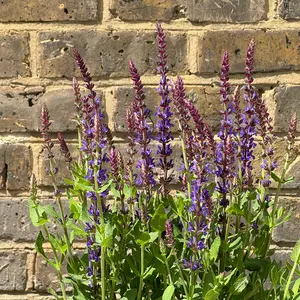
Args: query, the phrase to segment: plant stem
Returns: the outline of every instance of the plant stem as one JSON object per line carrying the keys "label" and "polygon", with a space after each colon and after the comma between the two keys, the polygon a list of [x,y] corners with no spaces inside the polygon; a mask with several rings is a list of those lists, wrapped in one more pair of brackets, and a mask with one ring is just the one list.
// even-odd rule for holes
{"label": "plant stem", "polygon": [[[56,250],[49,237],[50,235],[46,226],[47,225],[43,225],[43,228],[45,232],[47,238],[51,246],[51,247],[54,257],[56,265],[60,264]],[[57,270],[57,275],[59,279],[63,298],[65,300],[67,299],[65,287],[62,281],[62,275],[61,270]],[[40,214],[37,211],[38,215]]]}
{"label": "plant stem", "polygon": [[300,255],[300,253],[298,253],[297,257],[294,262],[293,267],[292,269],[286,285],[285,288],[284,295],[282,300],[285,300],[287,296],[291,282],[294,274],[296,270],[296,266],[297,267]]}
{"label": "plant stem", "polygon": [[72,250],[69,237],[67,228],[66,227],[66,220],[62,204],[61,197],[58,191],[58,189],[55,178],[53,163],[53,158],[50,158],[49,163],[50,174],[52,181],[53,186],[55,191],[57,192],[55,195],[56,198],[59,206],[61,220],[66,243],[67,245],[67,251],[69,256],[69,260],[73,263],[73,257]]}
{"label": "plant stem", "polygon": [[[274,202],[271,213],[271,227],[269,233],[267,245],[264,256],[266,256],[271,243],[272,235],[275,224],[275,216],[279,198],[280,190],[281,192],[282,183],[280,182],[278,182],[275,197]],[[288,145],[288,147],[287,151],[284,165],[281,176],[280,180],[284,180],[287,170],[289,166],[289,158],[291,149],[291,145]]]}
{"label": "plant stem", "polygon": [[178,268],[180,276],[181,277],[183,286],[187,299],[189,299],[189,294],[187,288],[185,279],[180,265],[176,254],[174,255],[176,263],[176,264]]}
{"label": "plant stem", "polygon": [[138,293],[137,300],[141,300],[143,287],[143,283],[144,267],[144,254],[145,246],[143,245],[141,245],[141,266],[139,287]]}
{"label": "plant stem", "polygon": [[[52,242],[51,241],[49,232],[45,224],[41,226],[42,227],[44,231],[49,243],[50,243],[52,251],[54,256],[55,262],[57,266],[61,266],[57,253],[57,252]],[[58,270],[56,269],[59,280],[63,298],[63,300],[65,300],[67,299],[65,287],[62,281],[62,274],[60,269]],[[36,206],[36,195],[37,194],[33,194],[31,199]],[[38,209],[35,209],[38,217],[39,220],[41,217],[39,212]],[[36,189],[35,192],[36,193]]]}
{"label": "plant stem", "polygon": [[170,284],[173,285],[172,277],[171,274],[168,262],[166,255],[163,255],[164,257],[166,267],[168,274]]}

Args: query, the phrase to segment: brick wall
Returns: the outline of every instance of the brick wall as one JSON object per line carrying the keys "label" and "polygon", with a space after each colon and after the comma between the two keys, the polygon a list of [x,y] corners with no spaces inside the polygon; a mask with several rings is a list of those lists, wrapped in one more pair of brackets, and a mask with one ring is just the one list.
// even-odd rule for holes
{"label": "brick wall", "polygon": [[[149,106],[154,107],[159,99],[153,91],[158,79],[154,74],[156,58],[155,45],[155,20],[161,20],[168,34],[169,65],[172,75],[181,74],[207,121],[213,128],[217,127],[219,103],[217,71],[219,71],[222,51],[228,50],[231,57],[231,77],[234,84],[243,83],[244,56],[247,45],[253,36],[256,40],[256,83],[262,92],[270,108],[278,135],[278,159],[282,158],[285,144],[283,138],[286,134],[289,118],[294,110],[300,115],[300,5],[298,0],[287,0],[279,6],[276,0],[165,0],[0,0],[0,132],[1,136],[0,151],[0,299],[50,299],[45,292],[49,284],[55,284],[55,277],[40,257],[36,257],[32,246],[36,231],[30,224],[27,211],[28,182],[32,171],[37,175],[41,200],[53,203],[50,181],[45,174],[39,126],[39,112],[43,102],[48,105],[53,123],[52,132],[63,131],[69,143],[75,145],[74,123],[70,120],[73,112],[71,82],[72,76],[77,73],[71,49],[75,45],[84,57],[90,69],[98,91],[103,93],[110,126],[116,134],[118,147],[124,149],[125,130],[124,125],[125,104],[132,100],[131,82],[128,76],[128,60],[133,58],[141,72],[149,95]],[[295,175],[295,180],[282,191],[281,204],[294,209],[292,220],[276,230],[273,239],[279,257],[284,258],[295,241],[300,238],[300,158],[294,157],[290,172]],[[61,167],[60,184],[67,173],[62,160],[58,154],[57,161]]]}

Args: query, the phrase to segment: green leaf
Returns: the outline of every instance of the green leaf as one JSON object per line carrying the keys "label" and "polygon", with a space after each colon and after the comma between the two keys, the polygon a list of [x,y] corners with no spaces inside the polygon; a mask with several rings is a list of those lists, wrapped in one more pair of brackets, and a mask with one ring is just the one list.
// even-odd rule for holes
{"label": "green leaf", "polygon": [[234,214],[232,215],[244,216],[244,210],[241,209],[237,203],[235,203],[233,204],[226,209],[226,212],[229,213]]}
{"label": "green leaf", "polygon": [[300,278],[298,278],[295,282],[293,287],[292,290],[294,294],[297,294],[299,290],[300,284]]}
{"label": "green leaf", "polygon": [[134,260],[132,256],[131,255],[127,255],[126,257],[125,255],[125,259],[128,264],[130,267],[131,271],[133,271],[137,277],[140,277],[141,276],[140,272],[137,268],[134,263]]}
{"label": "green leaf", "polygon": [[151,225],[153,229],[157,231],[162,232],[165,230],[165,225],[167,218],[167,214],[166,216],[165,210],[163,206],[164,205],[160,205],[155,212],[151,221]]}
{"label": "green leaf", "polygon": [[277,265],[275,264],[274,264],[271,269],[270,274],[270,278],[272,283],[274,287],[276,287],[278,283],[280,278]]}
{"label": "green leaf", "polygon": [[59,297],[53,288],[49,288],[48,287],[47,292],[53,296],[54,296],[55,299],[61,299]]}
{"label": "green leaf", "polygon": [[50,205],[45,205],[44,204],[43,209],[47,215],[49,215],[55,219],[58,219],[60,217],[58,213],[56,211],[54,207]]}
{"label": "green leaf", "polygon": [[280,178],[276,173],[272,172],[271,171],[271,176],[273,180],[277,182],[282,184],[286,182]]}
{"label": "green leaf", "polygon": [[284,179],[284,183],[288,183],[294,181],[294,176],[290,177],[286,179]]}
{"label": "green leaf", "polygon": [[145,244],[149,243],[150,239],[150,237],[149,233],[145,232],[144,232],[140,234],[137,240],[137,243],[141,245],[147,245]]}
{"label": "green leaf", "polygon": [[293,249],[290,257],[293,262],[299,263],[300,249],[300,240],[298,240]]}
{"label": "green leaf", "polygon": [[160,233],[158,232],[150,232],[150,243],[154,242],[160,235]]}
{"label": "green leaf", "polygon": [[35,203],[31,198],[29,201],[29,212],[32,223],[35,227],[38,227],[50,222],[47,217],[47,215],[44,210],[42,206],[38,203]]}
{"label": "green leaf", "polygon": [[137,289],[133,289],[126,291],[122,298],[120,299],[123,300],[135,300],[137,295]]}
{"label": "green leaf", "polygon": [[229,250],[232,251],[236,250],[237,249],[243,245],[242,239],[243,238],[239,237],[233,241],[229,246]]}
{"label": "green leaf", "polygon": [[248,278],[242,274],[240,275],[230,288],[229,291],[230,293],[234,295],[238,295],[242,293],[243,291],[247,286],[248,282]]}
{"label": "green leaf", "polygon": [[107,190],[111,185],[113,181],[112,179],[110,180],[105,184],[102,186],[98,192],[101,193]]}
{"label": "green leaf", "polygon": [[204,300],[217,300],[220,294],[220,293],[214,290],[214,289],[210,289],[212,290],[209,290],[206,294],[204,298]]}
{"label": "green leaf", "polygon": [[250,271],[258,271],[262,269],[268,265],[269,261],[267,259],[255,258],[247,258],[246,260],[245,258],[244,264],[245,268]]}
{"label": "green leaf", "polygon": [[145,271],[143,275],[143,279],[145,279],[151,276],[152,276],[156,269],[157,268],[155,268],[151,266],[149,266]]}
{"label": "green leaf", "polygon": [[210,260],[213,262],[215,262],[218,256],[219,250],[221,244],[221,240],[220,236],[217,236],[213,242],[210,249]]}
{"label": "green leaf", "polygon": [[46,255],[43,248],[44,238],[42,233],[41,230],[38,234],[38,235],[35,242],[35,248],[37,252],[43,256],[43,257],[47,262],[49,264],[55,268],[57,270],[61,269],[60,268],[60,266],[52,262]]}
{"label": "green leaf", "polygon": [[77,191],[94,191],[94,187],[92,186],[91,186],[90,182],[79,178],[78,181],[75,182],[74,186],[74,190]]}
{"label": "green leaf", "polygon": [[233,275],[237,272],[237,268],[235,268],[230,274],[225,277],[224,283],[225,287],[230,281]]}
{"label": "green leaf", "polygon": [[166,290],[164,292],[162,298],[162,300],[171,300],[173,296],[175,289],[176,288],[172,285],[171,285],[169,286],[168,286]]}
{"label": "green leaf", "polygon": [[74,181],[67,178],[64,178],[65,183],[68,185],[73,186],[74,185]]}

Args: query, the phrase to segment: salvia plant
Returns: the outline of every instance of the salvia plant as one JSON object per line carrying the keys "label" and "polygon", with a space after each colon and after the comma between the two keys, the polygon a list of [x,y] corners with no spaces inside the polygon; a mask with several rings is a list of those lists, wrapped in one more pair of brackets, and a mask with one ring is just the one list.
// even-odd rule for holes
{"label": "salvia plant", "polygon": [[[276,137],[273,131],[272,120],[262,96],[253,84],[254,56],[255,41],[251,41],[246,53],[245,85],[232,88],[229,82],[230,59],[227,52],[223,55],[220,75],[220,126],[215,136],[186,92],[182,77],[172,80],[168,75],[166,34],[157,22],[157,72],[160,81],[156,90],[160,100],[154,113],[147,106],[147,97],[138,71],[133,61],[129,62],[129,72],[133,82],[134,96],[126,112],[126,122],[128,135],[126,153],[121,154],[108,126],[103,108],[102,95],[97,95],[86,65],[78,51],[74,49],[74,56],[84,82],[85,92],[81,93],[77,78],[73,80],[75,116],[78,132],[78,156],[72,157],[62,134],[58,133],[58,144],[70,172],[70,179],[66,179],[67,189],[61,192],[56,181],[57,168],[53,150],[56,146],[49,133],[51,124],[49,112],[45,105],[41,112],[41,130],[44,143],[43,149],[48,166],[46,171],[52,180],[57,205],[49,206],[38,201],[36,178],[32,175],[29,205],[32,223],[41,229],[35,243],[36,250],[57,273],[60,289],[48,291],[57,299],[120,299],[124,300],[159,299],[203,299],[207,300],[226,299],[300,299],[300,243],[297,243],[291,255],[292,264],[281,265],[272,258],[271,239],[274,229],[290,218],[290,213],[278,205],[281,187],[293,179],[286,177],[295,145],[296,115],[292,115],[286,145],[286,154],[280,162],[275,160]],[[176,139],[181,146],[181,166],[174,166],[174,134],[177,129],[179,133]],[[62,229],[55,233],[48,231],[49,223]],[[85,250],[77,250],[76,245],[85,242]],[[254,168],[254,161],[260,161],[260,168]]]}

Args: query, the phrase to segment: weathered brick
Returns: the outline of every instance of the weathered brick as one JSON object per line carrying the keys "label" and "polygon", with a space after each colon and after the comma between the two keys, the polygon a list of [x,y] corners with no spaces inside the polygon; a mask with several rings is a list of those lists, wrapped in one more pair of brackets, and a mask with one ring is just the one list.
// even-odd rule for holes
{"label": "weathered brick", "polygon": [[42,87],[32,87],[21,91],[12,89],[1,89],[0,94],[0,132],[37,132],[40,128],[40,113],[42,104],[46,104],[49,110],[50,116],[52,123],[50,127],[50,131],[55,132],[61,131],[63,132],[76,130],[76,125],[74,121],[75,109],[73,101],[74,95],[72,88],[68,87],[57,88],[46,91],[45,93]]}
{"label": "weathered brick", "polygon": [[[9,198],[7,199],[0,199],[0,213],[1,217],[0,222],[1,229],[0,234],[0,240],[5,240],[17,242],[26,241],[34,241],[36,237],[38,232],[42,228],[37,228],[32,225],[29,217],[28,198]],[[58,209],[57,205],[56,200],[52,199],[41,199],[41,205],[50,205],[55,207]],[[49,232],[55,232],[57,229],[57,225],[50,224],[48,223],[47,225]],[[67,211],[67,201],[63,200],[64,211]]]}
{"label": "weathered brick", "polygon": [[[264,98],[268,107],[270,108],[270,112],[272,117],[274,121],[274,130],[278,132],[288,132],[290,120],[292,115],[295,112],[299,117],[300,113],[300,109],[299,105],[300,99],[300,85],[287,85],[283,86],[279,86],[272,90],[265,93]],[[300,124],[298,122],[297,131],[299,132],[300,128]]]}
{"label": "weathered brick", "polygon": [[219,72],[221,67],[221,62],[224,51],[228,51],[230,56],[230,73],[240,73],[244,72],[245,64],[245,53],[250,40],[254,37],[256,42],[255,59],[254,67],[256,72],[266,72],[280,70],[300,70],[300,54],[299,50],[300,40],[299,30],[280,30],[276,31],[262,30],[234,30],[232,31],[222,31],[222,35],[219,31],[207,31],[198,39],[198,43],[196,48],[197,54],[196,72],[204,73]]}
{"label": "weathered brick", "polygon": [[158,20],[163,21],[169,21],[174,18],[177,18],[182,15],[182,10],[184,10],[184,6],[182,4],[185,2],[182,0],[170,0],[166,1],[154,0],[139,0],[134,2],[125,0],[110,0],[110,11],[114,16],[126,21],[154,21]]}
{"label": "weathered brick", "polygon": [[273,240],[276,242],[295,242],[299,240],[300,238],[299,231],[300,233],[300,221],[299,223],[300,215],[300,202],[298,198],[284,197],[282,196],[279,200],[279,206],[284,206],[282,207],[286,208],[287,212],[292,209],[292,216],[290,220],[280,225],[274,229],[273,236]]}
{"label": "weathered brick", "polygon": [[24,77],[26,76],[30,76],[29,58],[29,42],[28,44],[29,35],[26,33],[20,33],[12,31],[10,32],[4,32],[0,33],[0,69],[0,78],[16,77],[19,75]]}
{"label": "weathered brick", "polygon": [[[92,76],[113,76],[117,77],[129,75],[128,64],[130,59],[134,60],[140,73],[150,73],[156,70],[157,52],[155,42],[155,32],[149,32],[122,31],[114,32],[100,32],[93,30],[79,31],[43,32],[39,33],[39,68],[38,72],[41,77],[71,77],[75,75],[76,68],[72,52],[72,47],[78,48],[87,65]],[[168,34],[168,50],[169,64],[171,72],[179,72],[184,73],[186,70],[186,60],[187,42],[185,34]]]}
{"label": "weathered brick", "polygon": [[279,12],[280,17],[285,19],[287,20],[300,19],[300,2],[297,0],[286,0],[288,1],[280,2],[281,4],[278,10]]}
{"label": "weathered brick", "polygon": [[[47,289],[51,287],[52,288],[58,292],[61,292],[60,285],[57,274],[54,268],[47,264],[46,260],[41,256],[37,254],[35,269],[35,275],[34,286],[35,290],[40,291],[47,291]],[[49,257],[53,257],[53,253],[47,253],[48,258]]]}
{"label": "weathered brick", "polygon": [[50,296],[42,296],[38,294],[30,293],[26,293],[26,295],[22,293],[18,295],[14,294],[8,294],[2,293],[4,294],[0,294],[0,300],[52,300],[54,299],[53,296],[49,295]]}
{"label": "weathered brick", "polygon": [[[66,184],[64,179],[66,178],[70,179],[71,175],[70,171],[68,167],[68,163],[66,163],[64,158],[60,152],[59,146],[55,145],[54,149],[53,147],[53,152],[55,156],[55,167],[59,168],[58,169],[58,172],[55,177],[56,183],[59,186],[65,186]],[[38,185],[45,186],[51,186],[53,185],[51,177],[46,173],[46,169],[49,168],[49,159],[47,158],[47,154],[44,152],[40,152],[38,158],[39,173],[38,178]],[[78,151],[76,150],[76,146],[71,144],[68,144],[69,149],[74,160],[78,157]]]}
{"label": "weathered brick", "polygon": [[5,188],[9,190],[27,190],[29,185],[29,179],[31,175],[32,162],[31,161],[31,149],[24,145],[16,144],[0,144],[0,156],[2,159],[0,162],[0,178],[3,182],[0,182],[0,188]]}
{"label": "weathered brick", "polygon": [[26,199],[0,199],[0,207],[1,219],[0,223],[2,229],[0,233],[0,239],[13,241],[26,240],[30,241],[34,240],[36,235],[37,231],[31,224],[29,217],[28,200]]}
{"label": "weathered brick", "polygon": [[[56,272],[52,266],[48,265],[44,258],[39,255],[37,255],[36,261],[36,265],[35,270],[36,270],[34,286],[35,290],[36,290],[40,292],[46,292],[49,287],[53,288],[56,292],[60,292],[61,290],[58,278]],[[62,273],[65,274],[67,273],[65,263],[64,263],[62,267]],[[76,251],[76,253],[79,257],[83,254],[81,250]],[[50,253],[46,252],[47,256],[51,258],[53,257],[53,255],[50,251]],[[69,291],[73,288],[69,285],[67,285],[66,288],[67,291]],[[75,250],[74,253],[75,255]]]}
{"label": "weathered brick", "polygon": [[[106,105],[107,105],[106,109],[111,123],[110,125],[113,131],[120,132],[127,132],[126,121],[126,108],[130,106],[134,97],[134,92],[132,88],[124,86],[120,87],[112,88],[107,97]],[[219,125],[220,118],[219,111],[220,107],[219,92],[217,89],[208,87],[199,87],[194,86],[190,87],[187,87],[187,95],[193,100],[206,122],[210,125],[212,129],[216,129]],[[160,102],[160,98],[154,87],[145,87],[146,99],[145,101],[148,108],[154,112],[156,111],[156,107]],[[178,130],[177,125],[173,129]],[[153,118],[154,122],[156,119],[154,116]]]}
{"label": "weathered brick", "polygon": [[97,20],[97,8],[98,10],[97,0],[87,0],[83,1],[73,0],[67,0],[63,1],[57,0],[42,1],[38,0],[5,0],[0,2],[0,22],[17,22],[48,21],[63,21],[67,20],[74,21],[82,21]]}
{"label": "weathered brick", "polygon": [[234,0],[229,1],[217,0],[212,1],[210,0],[188,0],[187,3],[187,15],[189,20],[193,22],[217,22],[245,23],[256,22],[265,19],[267,15],[267,0],[242,0],[244,1]]}
{"label": "weathered brick", "polygon": [[75,131],[76,129],[76,124],[74,120],[75,112],[75,108],[73,100],[74,96],[74,91],[70,88],[63,88],[59,89],[54,89],[46,92],[40,99],[40,105],[45,104],[47,105],[52,123],[50,127],[50,131],[54,132],[58,132]]}
{"label": "weathered brick", "polygon": [[0,95],[0,132],[18,132],[33,131],[37,131],[39,127],[39,110],[40,112],[39,99],[43,93],[43,89],[36,89],[32,88],[26,91],[22,90],[17,90],[5,87],[6,88],[1,88]]}
{"label": "weathered brick", "polygon": [[282,264],[280,265],[286,265],[284,264],[288,261],[291,262],[290,258],[291,252],[291,250],[276,250],[274,254],[272,255],[272,259],[274,259],[279,262]]}
{"label": "weathered brick", "polygon": [[24,291],[26,286],[26,253],[19,252],[15,250],[11,250],[9,251],[0,251],[0,290],[5,291]]}

